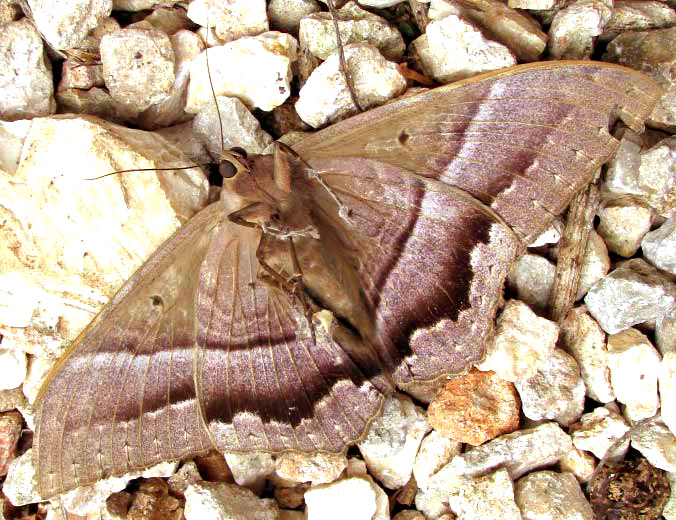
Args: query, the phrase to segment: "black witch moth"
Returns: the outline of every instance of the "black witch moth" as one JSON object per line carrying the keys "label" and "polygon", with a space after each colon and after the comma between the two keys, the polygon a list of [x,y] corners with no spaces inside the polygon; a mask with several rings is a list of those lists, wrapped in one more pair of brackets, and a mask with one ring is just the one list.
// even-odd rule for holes
{"label": "black witch moth", "polygon": [[607,131],[617,118],[639,131],[659,96],[657,86],[642,74],[620,67],[590,62],[553,62],[521,66],[448,85],[372,110],[306,137],[289,151],[267,156],[231,160],[238,172],[224,181],[221,200],[208,206],[168,239],[120,290],[52,370],[39,396],[34,455],[41,495],[48,497],[104,477],[209,451],[339,451],[361,438],[392,386],[462,373],[483,357],[507,271],[514,260],[614,152],[618,143]]}

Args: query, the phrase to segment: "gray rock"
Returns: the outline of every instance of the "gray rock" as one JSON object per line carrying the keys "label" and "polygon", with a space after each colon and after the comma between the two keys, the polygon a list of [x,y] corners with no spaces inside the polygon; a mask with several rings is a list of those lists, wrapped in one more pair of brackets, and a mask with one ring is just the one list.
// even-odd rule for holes
{"label": "gray rock", "polygon": [[632,257],[641,245],[642,239],[650,230],[653,221],[651,209],[642,205],[622,202],[622,203],[609,204],[599,209],[597,213],[600,220],[597,231],[604,240],[609,250],[626,258]]}
{"label": "gray rock", "polygon": [[653,466],[669,472],[676,472],[676,438],[666,425],[659,419],[648,421],[638,426],[636,430],[631,435],[631,443],[632,447],[639,451]]}
{"label": "gray rock", "polygon": [[561,325],[562,340],[564,348],[574,356],[580,368],[581,375],[585,383],[587,394],[593,399],[602,403],[613,401],[615,397],[610,380],[610,374],[608,366],[608,352],[606,346],[606,335],[595,320],[588,314],[585,306],[573,308]]}
{"label": "gray rock", "polygon": [[617,400],[625,405],[624,414],[629,421],[634,422],[651,417],[657,412],[659,406],[658,389],[658,374],[660,362],[660,355],[645,335],[636,329],[631,328],[608,337],[608,357],[611,381]]}
{"label": "gray rock", "polygon": [[664,2],[656,0],[616,0],[612,9],[612,13],[600,37],[601,42],[611,40],[620,34],[627,31],[639,31],[663,28],[676,24],[676,10]]}
{"label": "gray rock", "polygon": [[611,41],[603,57],[604,61],[610,61],[631,67],[646,73],[655,79],[661,86],[663,90],[663,95],[649,119],[649,124],[654,127],[672,131],[676,130],[676,54],[668,52],[664,53],[664,49],[673,49],[676,45],[676,27],[644,31],[629,31],[621,34]]}
{"label": "gray rock", "polygon": [[[237,147],[244,149],[249,155],[261,154],[273,141],[272,137],[262,129],[259,122],[239,99],[231,97],[217,96],[217,106],[207,104],[198,112],[193,121],[193,131],[196,137],[206,144],[208,150],[213,157],[220,157],[223,151]],[[219,118],[223,126],[223,141],[221,141]]]}
{"label": "gray rock", "polygon": [[[338,25],[343,45],[354,43],[367,43],[376,47],[386,59],[393,61],[401,61],[405,50],[405,43],[399,31],[384,19],[360,8],[356,2],[350,1],[337,11],[338,17]],[[308,15],[300,21],[299,38],[301,47],[306,48],[317,58],[324,60],[337,50],[337,44],[333,19],[327,11]]]}
{"label": "gray rock", "polygon": [[676,216],[676,137],[661,139],[646,151],[642,151],[646,137],[638,135],[630,130],[625,130],[620,142],[620,149],[609,165],[604,186],[611,192],[621,194],[631,194],[639,196],[641,200],[646,202],[658,213],[666,217]]}
{"label": "gray rock", "polygon": [[550,27],[548,44],[550,56],[561,59],[578,59],[589,58],[593,51],[593,46],[596,39],[602,32],[611,15],[612,1],[600,0],[580,0],[562,9],[555,15]]}
{"label": "gray rock", "polygon": [[297,58],[297,42],[292,35],[271,31],[255,37],[245,37],[208,50],[209,58],[209,68],[207,69],[206,51],[201,53],[191,65],[186,112],[197,113],[204,105],[213,105],[212,83],[216,96],[223,96],[237,97],[249,108],[257,107],[267,111],[281,105],[289,96],[292,76],[291,65]]}
{"label": "gray rock", "polygon": [[497,42],[485,38],[477,27],[454,14],[450,14],[440,20],[432,22],[427,26],[426,33],[414,40],[411,45],[411,51],[419,59],[422,70],[427,75],[442,83],[446,83],[468,77],[483,72],[500,69],[516,64],[516,57],[507,47]]}
{"label": "gray rock", "polygon": [[464,520],[486,520],[490,519],[515,520],[521,520],[522,516],[515,501],[513,485],[508,472],[504,468],[480,477],[470,479],[462,486],[449,495],[449,501],[450,509],[460,518]]}
{"label": "gray rock", "polygon": [[524,520],[594,520],[594,515],[591,506],[584,495],[576,478],[571,473],[559,473],[551,471],[539,471],[528,474],[516,482],[514,491],[515,499]]}
{"label": "gray rock", "polygon": [[424,410],[414,405],[410,398],[402,394],[396,394],[386,399],[382,415],[373,421],[365,438],[358,446],[366,463],[370,473],[386,487],[392,489],[397,489],[405,485],[410,479],[415,459],[424,436],[432,429],[426,421]]}
{"label": "gray rock", "polygon": [[104,80],[113,99],[118,103],[125,118],[131,119],[152,105],[161,101],[170,94],[175,78],[175,55],[169,38],[164,32],[154,28],[149,24],[142,22],[133,27],[129,27],[104,36],[101,41],[100,49]]}
{"label": "gray rock", "polygon": [[676,217],[672,217],[655,230],[646,234],[641,243],[644,258],[657,267],[670,273],[676,275]]}
{"label": "gray rock", "polygon": [[[343,119],[356,113],[357,110],[352,101],[343,75],[339,73],[339,62],[337,53],[335,53],[314,70],[301,90],[299,100],[295,103],[296,110],[303,121],[315,128]],[[344,47],[345,58],[352,77],[356,97],[364,109],[380,105],[404,92],[406,88],[406,80],[393,63],[385,60],[376,47],[366,44],[351,44]]]}
{"label": "gray rock", "polygon": [[5,25],[0,36],[0,89],[0,118],[6,121],[11,121],[49,115],[56,111],[56,103],[53,96],[54,91],[51,64],[47,58],[40,35],[27,18]]}
{"label": "gray rock", "polygon": [[676,286],[668,277],[642,259],[632,259],[623,263],[591,288],[585,298],[585,303],[590,313],[603,329],[610,334],[614,334],[634,325],[658,318],[667,312],[676,300]]}
{"label": "gray rock", "polygon": [[[592,412],[583,415],[578,423],[571,426],[570,433],[574,447],[591,452],[599,459],[603,458],[614,443],[624,435],[630,428],[613,403],[602,407],[598,407]],[[610,454],[610,458],[619,458],[628,450],[629,440],[627,439]]]}
{"label": "gray rock", "polygon": [[279,509],[274,499],[260,499],[250,490],[233,484],[209,482],[198,482],[188,486],[185,492],[186,499],[184,512],[186,520],[278,520]]}
{"label": "gray rock", "polygon": [[75,48],[82,42],[91,30],[98,26],[100,22],[111,14],[112,8],[112,0],[71,0],[67,2],[55,2],[48,0],[27,0],[32,16],[38,29],[45,39],[53,48],[61,50]]}
{"label": "gray rock", "polygon": [[547,308],[554,280],[556,267],[553,263],[544,257],[539,255],[527,253],[520,257],[513,265],[508,275],[507,282],[510,288],[516,291],[518,299],[537,309],[543,310]]}
{"label": "gray rock", "polygon": [[233,41],[248,36],[255,36],[268,31],[268,24],[265,0],[229,0],[225,2],[218,0],[194,0],[188,7],[188,17],[196,23],[204,27],[215,27],[215,34],[222,43]]}
{"label": "gray rock", "polygon": [[525,416],[535,421],[545,419],[557,421],[561,425],[566,426],[578,419],[584,410],[585,388],[578,365],[573,357],[561,349],[555,349],[551,356],[539,369],[535,376],[515,382],[515,386],[519,393],[522,403],[522,409]]}
{"label": "gray rock", "polygon": [[271,30],[278,30],[296,35],[298,34],[300,23],[302,18],[313,13],[320,11],[320,7],[316,0],[269,0],[267,8],[267,14]]}

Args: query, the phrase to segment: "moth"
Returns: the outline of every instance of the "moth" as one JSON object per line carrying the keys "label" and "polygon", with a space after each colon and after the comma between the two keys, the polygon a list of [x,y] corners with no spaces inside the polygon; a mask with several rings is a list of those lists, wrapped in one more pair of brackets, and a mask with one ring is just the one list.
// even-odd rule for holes
{"label": "moth", "polygon": [[236,173],[224,180],[221,199],[205,208],[174,234],[131,277],[50,372],[38,398],[34,453],[40,493],[46,498],[96,480],[172,459],[188,458],[208,451],[339,452],[360,439],[381,408],[384,396],[397,385],[461,374],[483,359],[508,269],[535,236],[545,229],[618,147],[608,128],[618,119],[640,132],[660,93],[655,83],[638,72],[612,65],[592,62],[548,62],[519,66],[450,84],[373,109],[315,133],[272,156],[228,158]]}

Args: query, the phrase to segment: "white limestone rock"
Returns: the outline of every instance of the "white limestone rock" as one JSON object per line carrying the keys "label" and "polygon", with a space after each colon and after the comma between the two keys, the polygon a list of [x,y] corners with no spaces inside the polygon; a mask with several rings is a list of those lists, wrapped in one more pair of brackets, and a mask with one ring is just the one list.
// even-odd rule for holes
{"label": "white limestone rock", "polygon": [[561,349],[555,349],[550,357],[538,370],[535,376],[514,382],[521,399],[523,412],[526,417],[536,421],[544,419],[553,420],[566,427],[581,416],[584,408],[585,396],[585,386],[577,363],[573,357]]}
{"label": "white limestone rock", "polygon": [[28,368],[22,387],[23,392],[30,404],[35,404],[39,391],[46,378],[49,371],[55,362],[51,357],[31,356],[28,364]]}
{"label": "white limestone rock", "polygon": [[328,483],[336,481],[347,467],[348,463],[346,455],[339,453],[292,453],[284,453],[278,456],[275,462],[275,471],[278,476],[289,481],[297,483],[310,482],[314,485]]}
{"label": "white limestone rock", "polygon": [[152,130],[186,122],[193,117],[184,111],[187,95],[191,65],[204,49],[204,44],[198,35],[188,30],[180,30],[169,37],[175,57],[175,75],[173,84],[169,92],[164,98],[148,107],[138,118],[138,124],[142,129]]}
{"label": "white limestone rock", "polygon": [[433,430],[424,438],[415,459],[413,467],[413,475],[419,488],[425,490],[432,476],[436,473],[444,466],[451,461],[453,457],[460,454],[462,450],[462,443],[448,437],[443,436],[438,431]]}
{"label": "white limestone rock", "polygon": [[146,469],[130,472],[119,477],[112,477],[99,481],[94,484],[77,488],[63,494],[52,500],[55,505],[62,505],[65,510],[73,514],[93,518],[97,518],[107,510],[106,502],[111,494],[123,490],[131,480],[138,478],[168,477],[174,474],[179,463],[175,461],[166,461]]}
{"label": "white limestone rock", "polygon": [[518,299],[535,308],[540,309],[546,309],[550,296],[554,281],[556,267],[553,263],[544,257],[536,254],[527,253],[522,256],[512,265],[507,278],[507,283],[512,290],[516,291]]}
{"label": "white limestone rock", "polygon": [[0,119],[9,121],[53,114],[56,109],[56,103],[53,96],[54,92],[51,63],[47,58],[40,34],[27,18],[6,24],[0,34],[0,113]]}
{"label": "white limestone rock", "polygon": [[482,371],[494,370],[502,379],[513,382],[529,377],[533,377],[550,356],[556,345],[559,329],[555,323],[539,317],[525,304],[517,300],[509,300],[505,305],[501,314],[497,319],[497,326],[494,340],[488,347],[485,361],[475,366]]}
{"label": "white limestone rock", "polygon": [[267,15],[271,30],[277,30],[290,33],[294,35],[298,35],[300,23],[303,18],[311,14],[318,12],[321,8],[316,0],[269,0],[267,8]]}
{"label": "white limestone rock", "polygon": [[27,371],[27,358],[25,352],[10,347],[10,341],[3,339],[0,345],[0,390],[7,390],[20,387],[25,379]]}
{"label": "white limestone rock", "polygon": [[[296,111],[303,121],[315,128],[343,119],[358,112],[353,104],[343,75],[339,73],[339,62],[337,53],[334,53],[313,71],[300,92],[299,99],[295,105]],[[366,44],[352,44],[344,47],[345,58],[353,81],[355,94],[361,106],[365,110],[382,104],[404,92],[406,88],[406,80],[393,63],[385,60],[376,47]]]}
{"label": "white limestone rock", "polygon": [[553,464],[572,449],[571,438],[555,423],[544,423],[534,428],[521,430],[510,434],[506,434],[456,456],[445,466],[430,478],[426,488],[419,491],[415,498],[416,507],[428,517],[434,517],[449,512],[448,496],[467,483],[468,479],[482,475],[499,468],[505,468],[513,480],[532,470]]}
{"label": "white limestone rock", "polygon": [[611,16],[612,0],[579,0],[557,12],[550,26],[548,43],[550,55],[555,58],[562,59],[583,59],[591,56],[596,38],[600,35]]}
{"label": "white limestone rock", "polygon": [[669,310],[676,301],[676,285],[662,273],[642,259],[632,259],[622,263],[614,270],[592,287],[587,294],[584,301],[590,313],[603,329],[610,334],[615,334],[632,326],[650,320],[658,319]]}
{"label": "white limestone rock", "polygon": [[460,518],[464,520],[521,520],[521,514],[515,501],[513,483],[506,469],[499,469],[484,476],[468,480],[464,485],[449,495],[449,501],[450,509]]}
{"label": "white limestone rock", "polygon": [[0,413],[8,411],[28,405],[26,399],[20,387],[12,389],[6,390],[0,390]]}
{"label": "white limestone rock", "polygon": [[594,516],[591,506],[582,491],[578,482],[571,473],[559,473],[551,471],[537,471],[524,476],[515,483],[514,493],[516,502],[521,512],[523,520],[593,520]]}
{"label": "white limestone rock", "polygon": [[246,453],[235,453],[227,452],[223,453],[226,461],[231,471],[236,484],[256,490],[261,489],[267,477],[275,471],[275,462],[273,456],[268,453],[257,451]]}
{"label": "white limestone rock", "polygon": [[[396,61],[401,61],[405,50],[405,44],[403,38],[397,29],[384,19],[361,8],[355,1],[351,0],[337,11],[338,25],[343,45],[355,43],[367,43],[376,47],[387,60]],[[321,60],[325,60],[332,54],[337,51],[337,43],[333,19],[329,12],[319,12],[307,16],[300,21],[299,36],[300,45]]]}
{"label": "white limestone rock", "polygon": [[386,487],[392,489],[398,489],[407,483],[411,476],[414,462],[423,438],[431,429],[426,420],[424,410],[414,405],[410,398],[402,394],[396,394],[386,398],[382,415],[373,421],[365,438],[358,446],[366,463],[370,473]]}
{"label": "white limestone rock", "polygon": [[645,457],[652,466],[670,472],[676,472],[676,438],[667,426],[658,418],[648,421],[637,426],[636,430],[631,435],[631,445]]}
{"label": "white limestone rock", "polygon": [[596,231],[592,231],[589,236],[580,271],[580,277],[576,297],[576,301],[582,299],[593,285],[604,277],[609,272],[611,265],[607,247],[605,242]]}
{"label": "white limestone rock", "polygon": [[199,482],[189,485],[185,492],[186,499],[184,512],[186,520],[279,520],[279,509],[274,499],[260,499],[249,489],[226,483]]}
{"label": "white limestone rock", "polygon": [[651,208],[637,204],[624,203],[620,204],[610,204],[598,209],[599,224],[596,230],[604,240],[610,251],[626,258],[632,257],[641,245],[642,238],[650,231],[653,221]]}
{"label": "white limestone rock", "polygon": [[508,0],[508,6],[512,8],[522,9],[541,10],[550,9],[556,5],[557,0]]}
{"label": "white limestone rock", "polygon": [[573,308],[561,324],[562,342],[567,351],[573,355],[579,365],[582,378],[586,388],[587,395],[598,402],[605,403],[613,401],[615,397],[610,380],[610,373],[608,365],[608,353],[606,345],[606,335],[595,320],[590,316],[584,306]]}
{"label": "white limestone rock", "polygon": [[676,24],[676,11],[673,7],[659,0],[621,0],[614,3],[611,16],[606,24],[600,40],[605,41],[611,40],[621,33],[628,31],[639,31],[669,27]]}
{"label": "white limestone rock", "polygon": [[6,498],[16,507],[32,503],[40,502],[42,500],[38,491],[37,477],[32,462],[32,449],[30,449],[10,462],[8,472],[4,482],[2,491]]}
{"label": "white limestone rock", "polygon": [[608,337],[608,355],[611,381],[617,400],[625,405],[624,414],[630,422],[635,422],[654,416],[659,406],[658,387],[658,374],[661,360],[659,354],[645,335],[636,329],[631,328]]}
{"label": "white limestone rock", "polygon": [[55,2],[47,0],[27,0],[32,16],[39,31],[52,47],[61,50],[78,47],[92,29],[96,28],[102,20],[110,15],[112,10],[112,0],[71,0],[67,2]]}
{"label": "white limestone rock", "polygon": [[570,473],[581,483],[587,483],[593,476],[596,465],[596,459],[590,452],[574,448],[559,459],[558,467],[561,473]]}
{"label": "white limestone rock", "polygon": [[424,73],[442,83],[446,83],[468,77],[480,73],[511,66],[516,64],[516,59],[513,53],[502,44],[486,39],[483,35],[475,26],[455,15],[451,14],[442,19],[431,23],[427,26],[426,33],[412,42],[412,51],[418,58]]}
{"label": "white limestone rock", "polygon": [[672,136],[661,140],[646,151],[642,151],[643,138],[630,130],[625,130],[620,142],[620,147],[615,157],[610,161],[606,176],[605,187],[613,193],[638,195],[661,215],[668,218],[676,216],[676,137]]}
{"label": "white limestone rock", "polygon": [[676,352],[676,306],[669,309],[661,316],[657,318],[655,330],[655,343],[662,356],[669,352]]}
{"label": "white limestone rock", "polygon": [[641,246],[644,258],[657,267],[672,274],[676,275],[676,217],[672,217],[667,220],[657,229],[646,234],[641,242]]}
{"label": "white limestone rock", "polygon": [[223,42],[233,41],[248,36],[255,36],[268,31],[268,23],[265,0],[229,0],[225,2],[218,0],[193,0],[188,7],[188,17],[194,22],[204,27],[214,27],[216,36]]}
{"label": "white limestone rock", "polygon": [[357,520],[372,520],[376,514],[377,506],[377,494],[368,478],[364,477],[352,477],[331,483],[311,487],[305,494],[305,500],[307,508],[307,520],[342,520],[346,519]]}
{"label": "white limestone rock", "polygon": [[676,352],[667,352],[664,355],[660,364],[658,380],[661,403],[661,416],[664,422],[672,432],[676,434]]}
{"label": "white limestone rock", "polygon": [[162,31],[154,28],[148,23],[141,23],[106,35],[101,39],[100,50],[104,81],[113,99],[119,106],[120,113],[127,119],[132,119],[152,105],[161,101],[169,95],[175,80],[175,55],[168,35]]}
{"label": "white limestone rock", "polygon": [[[592,412],[583,415],[578,423],[571,426],[570,433],[574,446],[579,449],[589,451],[595,455],[598,459],[602,459],[614,443],[624,435],[630,428],[613,403],[602,407],[598,407]],[[628,450],[629,440],[627,439],[610,454],[608,458],[615,459],[621,457]]]}
{"label": "white limestone rock", "polygon": [[113,0],[113,10],[128,11],[134,12],[151,9],[157,6],[165,6],[170,7],[180,2],[180,0]]}
{"label": "white limestone rock", "polygon": [[208,181],[200,169],[120,174],[93,181],[86,179],[121,170],[185,165],[190,163],[176,148],[156,134],[120,127],[92,117],[60,116],[33,120],[24,142],[21,161],[14,171],[0,172],[0,204],[9,222],[0,232],[0,332],[11,339],[19,349],[44,357],[53,357],[63,344],[72,342],[104,304],[144,261],[180,226],[207,204]]}
{"label": "white limestone rock", "polygon": [[206,52],[209,52],[209,68],[215,95],[237,97],[249,108],[256,107],[268,111],[282,104],[290,95],[290,83],[292,76],[291,65],[297,58],[297,42],[293,36],[279,32],[271,31],[255,37],[245,37],[202,52],[194,61],[191,66],[187,101],[185,110],[190,113],[197,113],[204,105],[213,104],[213,98],[206,61]]}
{"label": "white limestone rock", "polygon": [[564,223],[560,217],[556,217],[548,228],[541,233],[538,237],[529,244],[528,248],[536,248],[547,245],[557,244],[561,238],[564,227]]}
{"label": "white limestone rock", "polygon": [[[217,96],[217,107],[212,104],[203,106],[193,120],[193,134],[204,143],[212,157],[220,157],[223,151],[238,147],[253,155],[260,155],[273,141],[272,137],[262,129],[259,122],[238,98],[222,96]],[[223,133],[223,141],[221,142],[219,119],[222,123]]]}

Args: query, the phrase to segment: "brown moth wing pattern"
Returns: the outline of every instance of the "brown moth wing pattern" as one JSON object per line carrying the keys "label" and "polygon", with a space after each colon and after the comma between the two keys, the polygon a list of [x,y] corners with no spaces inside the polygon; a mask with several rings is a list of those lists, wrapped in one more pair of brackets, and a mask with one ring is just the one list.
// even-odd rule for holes
{"label": "brown moth wing pattern", "polygon": [[[506,274],[520,247],[520,240],[490,209],[461,190],[375,160],[352,158],[347,163],[344,159],[316,161],[323,179],[350,212],[348,225],[337,215],[335,202],[326,191],[309,182],[306,188],[315,218],[322,228],[338,229],[346,250],[355,258],[367,309],[371,310],[370,327],[359,331],[380,350],[380,355],[396,383],[432,379],[442,374],[459,374],[482,359],[485,339],[489,335]],[[321,286],[314,291],[321,295]],[[322,301],[327,307],[331,301]],[[353,315],[346,318],[353,322]]]}
{"label": "brown moth wing pattern", "polygon": [[382,405],[382,394],[350,358],[351,342],[359,342],[345,331],[316,335],[316,342],[299,331],[298,320],[305,318],[288,295],[259,281],[256,254],[261,231],[230,223],[226,204],[214,203],[199,213],[164,243],[124,286],[53,369],[39,396],[34,452],[41,496],[48,497],[111,475],[118,475],[166,460],[184,458],[213,449],[238,451],[261,450],[339,451],[359,438]]}
{"label": "brown moth wing pattern", "polygon": [[[444,86],[364,113],[312,135],[294,147],[355,214],[353,227],[339,217],[337,205],[314,184],[307,204],[339,230],[356,257],[361,283],[373,320],[373,329],[365,334],[395,361],[394,380],[401,383],[460,373],[482,356],[510,261],[566,207],[575,193],[590,180],[595,170],[610,158],[619,144],[607,131],[617,116],[639,131],[655,104],[660,88],[651,80],[638,72],[608,64],[585,62],[553,62],[526,65]],[[412,182],[416,173],[458,188],[485,206],[482,216],[474,219],[460,211],[450,218],[458,225],[455,231],[428,225],[440,216],[438,200],[430,201],[426,192],[433,185],[418,180],[420,190],[414,203],[394,201],[394,194]],[[497,223],[502,222],[515,233],[517,245]],[[457,206],[462,198],[449,196],[447,206]]]}
{"label": "brown moth wing pattern", "polygon": [[294,150],[313,166],[316,160],[355,157],[373,159],[433,178],[466,191],[491,208],[527,243],[548,226],[553,215],[559,215],[580,187],[589,182],[595,170],[612,156],[619,143],[608,133],[608,125],[619,116],[629,126],[640,131],[660,94],[659,86],[645,75],[627,68],[598,62],[571,62],[560,61],[529,64],[473,77],[394,102],[346,120],[310,136],[294,146]]}
{"label": "brown moth wing pattern", "polygon": [[[273,184],[269,160],[251,161],[253,169],[224,182],[223,200],[203,210],[165,242],[130,279],[51,371],[38,399],[34,456],[40,492],[45,498],[109,475],[118,475],[165,460],[188,457],[214,448],[225,451],[269,450],[338,451],[361,437],[380,408],[391,375],[397,383],[462,372],[483,356],[507,268],[530,237],[540,232],[618,145],[606,128],[616,113],[635,128],[647,117],[658,94],[652,81],[624,68],[588,63],[550,63],[520,67],[441,88],[373,110],[312,135],[294,148],[320,175],[330,192],[302,168],[295,168],[289,196],[276,198],[281,224],[295,230],[310,218],[320,231],[320,240],[305,236],[297,242],[305,286],[314,301],[349,322],[358,335],[325,316],[311,330],[297,299],[265,282],[257,256],[263,232],[230,222],[227,215],[251,203],[271,201],[257,186]],[[279,246],[263,257],[290,273],[288,254]],[[332,193],[352,212],[347,221],[340,215]]]}

